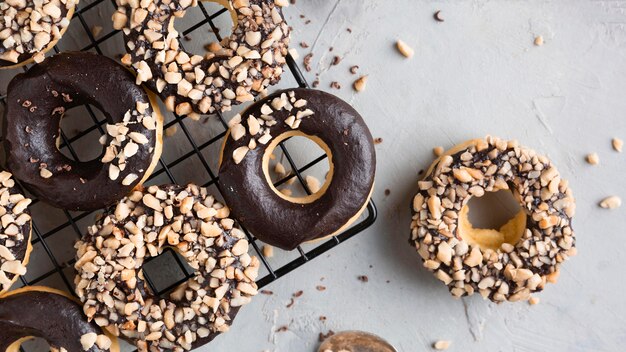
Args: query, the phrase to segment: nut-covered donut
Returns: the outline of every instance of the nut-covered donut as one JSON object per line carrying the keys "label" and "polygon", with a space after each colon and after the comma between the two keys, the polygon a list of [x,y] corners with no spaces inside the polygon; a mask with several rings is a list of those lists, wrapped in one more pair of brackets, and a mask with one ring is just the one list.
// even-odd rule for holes
{"label": "nut-covered donut", "polygon": [[[575,202],[567,181],[563,179],[549,159],[530,149],[518,145],[517,141],[507,141],[492,137],[467,141],[451,149],[436,160],[419,184],[419,191],[412,201],[411,242],[423,259],[425,267],[434,272],[435,276],[446,284],[453,296],[459,297],[477,292],[495,302],[527,300],[535,292],[542,290],[547,282],[556,282],[560,264],[576,253],[574,232],[571,227],[571,221],[575,211]],[[467,203],[473,197],[481,197],[487,192],[494,192],[499,190],[511,190],[521,207],[520,213],[498,230],[474,229],[468,219]]]}
{"label": "nut-covered donut", "polygon": [[0,69],[19,67],[34,62],[42,62],[45,57],[45,53],[53,48],[67,29],[74,12],[75,6],[78,0],[8,0],[0,2]]}
{"label": "nut-covered donut", "polygon": [[[134,75],[111,59],[90,53],[62,53],[48,59],[14,78],[9,85],[4,123],[4,133],[8,169],[37,197],[57,207],[73,210],[91,210],[103,208],[117,201],[143,182],[151,173],[158,161],[162,146],[162,118],[155,100],[141,87],[135,84]],[[101,157],[83,162],[70,159],[59,151],[60,122],[67,110],[82,104],[89,104],[100,109],[106,117],[108,123],[104,126],[107,135],[99,140],[105,146]]]}
{"label": "nut-covered donut", "polygon": [[119,345],[117,339],[104,331],[93,322],[88,322],[82,311],[81,306],[72,296],[65,292],[46,287],[36,286],[29,286],[9,292],[0,299],[0,351],[7,352],[18,352],[22,343],[35,337],[42,338],[48,342],[52,351],[67,352],[81,351],[96,352],[119,352]]}
{"label": "nut-covered donut", "polygon": [[5,171],[0,171],[0,294],[6,292],[18,278],[26,273],[26,269],[32,249],[32,246],[30,242],[32,233],[32,221],[28,207],[32,200],[23,196],[16,187],[15,182],[9,172]]}
{"label": "nut-covered donut", "polygon": [[121,61],[137,70],[137,83],[145,82],[148,87],[159,94],[170,111],[196,118],[200,114],[209,114],[219,111],[230,110],[231,106],[253,100],[256,95],[265,91],[268,86],[279,81],[288,52],[290,30],[274,0],[207,0],[222,4],[230,11],[235,25],[230,36],[224,39],[221,44],[213,43],[205,56],[194,55],[184,51],[179,40],[179,34],[174,27],[174,20],[184,16],[188,8],[198,5],[198,0],[116,0],[119,9],[113,16],[114,28],[124,30],[127,54]]}
{"label": "nut-covered donut", "polygon": [[[87,316],[105,329],[136,344],[140,351],[158,351],[162,349],[181,351],[197,347],[209,342],[217,335],[228,330],[240,307],[248,303],[257,292],[256,279],[259,267],[258,258],[248,255],[248,242],[243,232],[234,226],[234,221],[228,218],[229,209],[216,201],[205,189],[194,185],[182,186],[150,186],[144,191],[135,191],[115,205],[108,208],[77,245],[77,262],[76,293],[83,303]],[[174,248],[195,271],[195,276],[177,288],[166,298],[157,298],[145,282],[142,267],[146,259],[160,255],[166,246]]]}
{"label": "nut-covered donut", "polygon": [[[250,232],[266,243],[288,250],[294,249],[303,242],[324,238],[340,232],[354,222],[365,208],[373,190],[376,160],[372,136],[361,116],[349,104],[334,96],[320,91],[307,89],[292,89],[277,92],[257,102],[231,121],[231,126],[223,144],[219,172],[219,182],[226,202],[232,208],[233,214]],[[279,143],[292,136],[302,136],[310,139],[320,146],[328,155],[330,168],[324,185],[319,191],[304,198],[291,197],[280,192],[273,186],[269,173],[269,158]]]}

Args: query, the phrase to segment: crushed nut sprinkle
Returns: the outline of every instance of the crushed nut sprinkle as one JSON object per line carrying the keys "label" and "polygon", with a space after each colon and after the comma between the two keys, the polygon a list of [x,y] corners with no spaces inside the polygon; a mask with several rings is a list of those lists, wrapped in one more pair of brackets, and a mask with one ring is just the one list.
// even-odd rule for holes
{"label": "crushed nut sprinkle", "polygon": [[[237,308],[247,304],[257,292],[256,280],[260,264],[257,258],[248,254],[248,242],[243,231],[235,227],[228,208],[218,202],[203,188],[193,185],[186,186],[152,186],[142,191],[135,191],[107,210],[88,231],[87,235],[77,242],[76,293],[83,303],[87,317],[117,336],[122,336],[135,342],[141,351],[168,349],[176,351],[188,350],[199,340],[214,334],[228,331]],[[147,258],[160,255],[166,246],[174,247],[196,271],[195,276],[175,289],[166,299],[153,296],[144,280],[142,266]]]}
{"label": "crushed nut sprinkle", "polygon": [[368,76],[362,76],[355,81],[353,85],[354,90],[358,92],[365,90],[368,78]]}
{"label": "crushed nut sprinkle", "polygon": [[585,158],[586,162],[591,165],[595,165],[599,164],[599,157],[597,153],[589,153]]}
{"label": "crushed nut sprinkle", "polygon": [[614,150],[618,152],[622,152],[623,144],[623,140],[622,140],[618,138],[613,138],[612,141],[612,146]]}
{"label": "crushed nut sprinkle", "polygon": [[[0,2],[0,37],[0,60],[14,64],[25,61],[48,48],[50,44],[59,40],[65,30],[69,26],[70,20],[68,15],[73,11],[77,1],[73,0],[7,0]],[[43,60],[43,53],[35,58]]]}
{"label": "crushed nut sprinkle", "polygon": [[396,47],[399,52],[404,56],[407,58],[411,58],[414,54],[414,50],[407,44],[403,41],[399,39],[396,43]]}
{"label": "crushed nut sprinkle", "polygon": [[258,117],[251,115],[243,122],[240,114],[235,115],[229,122],[230,132],[230,138],[236,141],[250,134],[250,141],[248,145],[239,147],[233,151],[233,159],[237,165],[243,160],[249,151],[256,148],[258,144],[267,145],[272,139],[272,127],[279,123],[273,115],[275,112],[284,110],[290,113],[282,122],[293,129],[298,129],[304,118],[308,118],[314,114],[312,110],[307,107],[308,101],[296,97],[294,90],[286,93],[282,93],[280,97],[275,98],[268,104],[264,104],[261,109],[261,115]]}
{"label": "crushed nut sprinkle", "polygon": [[[109,164],[109,178],[114,181],[120,179],[123,185],[131,185],[139,179],[139,175],[132,173],[129,167],[127,170],[127,164],[131,158],[143,151],[150,153],[154,152],[155,142],[150,142],[150,139],[142,133],[142,130],[153,131],[157,130],[157,116],[148,103],[141,102],[137,102],[135,109],[127,111],[121,122],[106,125],[107,134],[104,140],[104,144],[107,145],[105,152],[101,160],[102,163]],[[107,138],[109,141],[108,145],[106,142]]]}
{"label": "crushed nut sprinkle", "polygon": [[26,246],[23,244],[30,242],[31,222],[31,217],[27,208],[33,200],[26,198],[15,189],[15,182],[12,177],[12,174],[6,171],[0,171],[0,181],[1,185],[0,190],[0,293],[8,290],[17,277],[26,273],[26,266],[23,264],[26,253]]}
{"label": "crushed nut sprinkle", "polygon": [[451,341],[445,340],[439,340],[434,343],[433,344],[433,348],[436,350],[446,350],[450,347],[451,343]]}
{"label": "crushed nut sprinkle", "polygon": [[[424,266],[435,273],[436,277],[447,285],[453,296],[460,297],[478,292],[485,298],[498,302],[528,300],[533,292],[542,290],[546,283],[556,278],[561,263],[576,254],[574,233],[571,227],[571,221],[575,211],[575,202],[567,181],[561,178],[560,174],[547,158],[530,149],[519,146],[517,142],[488,137],[473,141],[451,155],[445,154],[436,161],[432,169],[418,184],[420,190],[413,200],[411,230],[411,241],[424,261]],[[518,243],[512,244],[505,243],[497,250],[485,249],[469,244],[461,238],[458,232],[458,213],[467,203],[472,196],[481,196],[486,192],[492,192],[513,187],[515,194],[528,216],[529,223]]]}
{"label": "crushed nut sprinkle", "polygon": [[620,207],[622,203],[622,201],[620,197],[616,196],[610,196],[606,198],[605,198],[599,203],[600,207],[604,208],[605,209],[615,209]]}
{"label": "crushed nut sprinkle", "polygon": [[137,71],[137,83],[147,82],[148,86],[160,94],[169,110],[193,118],[199,118],[199,114],[210,114],[220,111],[228,111],[234,105],[253,100],[255,96],[266,91],[267,87],[279,81],[288,53],[290,29],[284,20],[279,6],[285,1],[261,0],[228,0],[237,18],[232,34],[220,43],[209,44],[209,51],[203,56],[189,54],[182,50],[178,32],[170,25],[175,17],[184,17],[187,10],[198,5],[197,0],[152,0],[138,1],[116,0],[119,9],[113,14],[114,29],[123,29],[128,53],[121,61],[131,66]]}

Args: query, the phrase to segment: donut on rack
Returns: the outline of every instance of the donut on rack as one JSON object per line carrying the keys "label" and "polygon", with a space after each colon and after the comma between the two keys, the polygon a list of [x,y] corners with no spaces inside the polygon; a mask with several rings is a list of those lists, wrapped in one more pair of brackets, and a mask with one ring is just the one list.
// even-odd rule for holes
{"label": "donut on rack", "polygon": [[220,43],[209,44],[209,52],[204,56],[194,55],[184,51],[174,24],[175,19],[183,17],[188,9],[197,5],[199,0],[147,0],[143,1],[117,0],[118,8],[113,17],[114,28],[123,30],[128,54],[121,59],[123,63],[133,67],[137,73],[137,83],[145,82],[148,87],[159,94],[170,111],[196,118],[200,115],[229,110],[231,106],[253,100],[255,96],[265,91],[267,87],[279,81],[288,52],[290,30],[278,5],[287,2],[275,0],[207,0],[222,4],[231,14],[234,24],[231,35]]}
{"label": "donut on rack", "polygon": [[45,53],[53,48],[67,30],[74,12],[75,6],[78,0],[7,0],[0,2],[0,69],[15,68],[29,64],[34,61],[38,63],[44,61]]}
{"label": "donut on rack", "polygon": [[15,182],[9,172],[5,171],[0,171],[0,295],[9,290],[13,283],[22,275],[26,274],[26,269],[32,249],[31,241],[32,227],[32,222],[28,206],[31,204],[32,200],[23,196],[16,187]]}
{"label": "donut on rack", "polygon": [[[90,53],[62,53],[48,59],[14,78],[9,85],[4,123],[5,146],[8,169],[37,197],[55,206],[70,210],[90,210],[99,209],[114,203],[146,180],[158,162],[162,146],[162,119],[156,100],[141,87],[136,85],[134,75],[111,59]],[[103,129],[106,133],[99,141],[105,145],[102,157],[83,162],[67,158],[58,148],[60,141],[60,122],[67,110],[88,103],[104,112],[107,122]]]}
{"label": "donut on rack", "polygon": [[[495,302],[527,300],[535,292],[542,290],[548,282],[556,282],[562,262],[576,254],[575,238],[571,223],[575,210],[575,202],[570,188],[550,160],[530,149],[521,146],[515,141],[507,141],[492,137],[462,143],[443,154],[432,165],[422,180],[418,182],[419,190],[412,203],[411,242],[423,259],[425,267],[434,272],[435,276],[446,284],[453,296],[459,297],[477,292]],[[510,190],[521,207],[521,211],[499,230],[475,229],[468,219],[468,201],[473,197],[481,197],[487,192],[494,192],[499,190]]]}
{"label": "donut on rack", "polygon": [[23,343],[35,337],[42,338],[48,342],[52,351],[65,352],[83,351],[94,352],[119,352],[119,345],[117,339],[104,331],[93,322],[88,322],[82,311],[81,306],[69,293],[46,287],[36,286],[30,286],[11,291],[0,298],[0,351],[7,352],[18,352]]}
{"label": "donut on rack", "polygon": [[[158,351],[163,349],[181,351],[198,347],[209,342],[217,335],[228,330],[240,307],[248,303],[257,292],[256,280],[260,260],[248,254],[248,242],[243,232],[236,227],[233,220],[229,218],[229,209],[218,202],[203,188],[193,185],[149,186],[143,191],[137,190],[106,210],[77,244],[76,293],[84,304],[84,310],[89,318],[116,336],[120,336],[136,344],[140,351]],[[194,276],[179,286],[166,298],[158,297],[146,283],[142,266],[147,258],[159,256],[166,247],[173,247],[195,271]]]}
{"label": "donut on rack", "polygon": [[[232,208],[234,217],[253,234],[266,243],[291,251],[303,242],[321,239],[340,233],[356,220],[366,207],[373,191],[376,160],[373,139],[367,126],[359,114],[349,104],[334,96],[320,91],[307,89],[292,89],[277,92],[257,102],[231,120],[229,132],[224,139],[220,160],[219,181],[226,202]],[[288,196],[278,191],[272,183],[269,173],[269,160],[275,148],[283,141],[294,136],[302,136],[310,139],[320,146],[328,155],[330,168],[324,184],[319,191],[302,198]]]}

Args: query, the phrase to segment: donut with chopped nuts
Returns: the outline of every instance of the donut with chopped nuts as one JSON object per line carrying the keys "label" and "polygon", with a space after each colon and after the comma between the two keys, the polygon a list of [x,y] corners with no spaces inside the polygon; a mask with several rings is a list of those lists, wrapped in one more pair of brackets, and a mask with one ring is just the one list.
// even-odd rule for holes
{"label": "donut with chopped nuts", "polygon": [[[248,254],[248,242],[244,233],[236,227],[233,220],[229,218],[229,208],[216,201],[205,189],[197,186],[164,185],[149,187],[142,191],[137,190],[106,210],[77,245],[77,260],[76,293],[83,303],[87,316],[109,332],[135,343],[140,351],[159,351],[163,349],[177,351],[188,350],[206,344],[219,334],[228,330],[240,307],[248,303],[257,292],[256,279],[259,268],[259,259]],[[158,256],[167,247],[173,247],[196,272],[193,277],[173,290],[167,297],[157,297],[145,281],[142,266],[148,258]]]}
{"label": "donut with chopped nuts", "polygon": [[22,343],[34,338],[41,338],[47,341],[53,351],[119,352],[120,350],[117,339],[103,330],[93,322],[88,322],[78,301],[68,293],[47,287],[37,286],[29,286],[9,292],[0,298],[0,351],[13,352],[18,352]]}
{"label": "donut with chopped nuts", "polygon": [[[340,233],[356,220],[366,207],[373,191],[376,163],[373,139],[367,126],[360,115],[349,104],[330,94],[310,89],[291,89],[277,92],[257,102],[232,120],[222,148],[219,171],[219,182],[226,202],[232,209],[234,217],[240,221],[244,227],[264,242],[290,251],[304,242],[321,239]],[[321,190],[300,199],[281,193],[272,184],[269,172],[269,160],[274,150],[283,140],[294,136],[300,136],[310,139],[326,152],[329,159],[329,170]]]}
{"label": "donut with chopped nuts", "polygon": [[74,12],[78,0],[7,0],[0,2],[0,57],[0,69],[17,68],[35,62],[39,63],[44,60],[46,52],[52,49],[61,38],[67,29]]}
{"label": "donut with chopped nuts", "polygon": [[32,221],[28,207],[33,201],[20,193],[11,174],[6,171],[0,171],[0,274],[0,295],[9,290],[12,285],[20,276],[25,274],[32,247],[30,242],[32,233]]}
{"label": "donut with chopped nuts", "polygon": [[143,1],[117,0],[118,8],[112,17],[114,28],[123,30],[127,53],[122,59],[123,63],[133,67],[137,73],[137,83],[144,82],[163,99],[167,108],[179,115],[197,119],[200,115],[230,110],[232,106],[253,100],[255,96],[266,91],[267,86],[279,82],[288,53],[290,30],[283,17],[280,7],[288,5],[287,1],[271,0],[208,0],[221,4],[230,11],[234,25],[232,34],[219,43],[211,43],[205,56],[194,55],[185,51],[180,42],[179,34],[174,27],[174,19],[183,17],[189,8],[197,6],[199,0],[147,0]]}
{"label": "donut with chopped nuts", "polygon": [[[135,84],[135,76],[121,65],[106,57],[89,53],[63,53],[51,57],[14,78],[9,85],[4,123],[5,148],[8,168],[23,185],[39,198],[57,207],[70,210],[91,210],[103,208],[117,201],[146,180],[158,162],[162,148],[162,119],[155,96]],[[67,110],[88,103],[104,112],[107,121],[102,127],[103,136],[99,139],[103,146],[102,156],[86,162],[67,158],[59,149],[60,139],[60,122]]]}
{"label": "donut with chopped nuts", "polygon": [[[567,182],[548,158],[520,145],[515,141],[508,141],[492,137],[465,142],[446,152],[434,162],[422,180],[418,182],[419,191],[413,199],[410,241],[423,259],[424,266],[433,272],[437,278],[445,283],[453,296],[458,297],[477,293],[495,302],[528,300],[532,294],[542,290],[548,282],[556,282],[562,262],[576,254],[575,237],[571,224],[575,209],[575,201]],[[474,228],[468,218],[468,201],[473,197],[481,197],[487,192],[495,192],[499,190],[510,190],[521,207],[521,211],[498,230]]]}

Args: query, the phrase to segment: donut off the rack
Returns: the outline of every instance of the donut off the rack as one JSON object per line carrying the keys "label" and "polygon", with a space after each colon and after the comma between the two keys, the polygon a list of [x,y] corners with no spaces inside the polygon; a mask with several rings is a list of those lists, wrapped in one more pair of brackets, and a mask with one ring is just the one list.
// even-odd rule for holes
{"label": "donut off the rack", "polygon": [[[517,142],[489,137],[470,141],[451,149],[435,161],[422,180],[418,182],[419,191],[413,199],[410,241],[423,259],[425,267],[434,272],[435,276],[446,284],[453,296],[458,297],[478,292],[484,297],[497,302],[527,300],[535,292],[542,290],[547,282],[556,282],[562,262],[576,254],[574,233],[571,227],[571,221],[575,211],[575,202],[567,181],[562,178],[550,160],[528,148],[519,146]],[[473,197],[481,197],[484,193],[510,189],[520,204],[522,211],[498,231],[493,230],[473,229],[467,218],[467,202]]]}
{"label": "donut off the rack", "polygon": [[[85,313],[101,327],[136,344],[140,351],[159,351],[163,349],[178,351],[189,350],[209,342],[217,335],[228,330],[240,307],[248,303],[257,292],[256,280],[260,263],[257,258],[248,254],[248,242],[243,231],[236,228],[233,220],[229,218],[230,209],[216,201],[205,189],[194,185],[182,185],[150,186],[143,191],[135,191],[107,210],[77,244],[76,293],[83,303]],[[179,286],[165,299],[154,295],[145,281],[142,266],[146,258],[159,256],[165,247],[173,247],[195,271],[194,277]]]}
{"label": "donut off the rack", "polygon": [[[257,102],[231,120],[229,133],[225,137],[220,159],[219,182],[226,202],[232,209],[233,214],[247,230],[266,243],[291,251],[303,242],[323,239],[341,232],[350,226],[365,209],[371,196],[374,184],[376,161],[373,139],[367,126],[360,115],[349,104],[330,94],[315,90],[299,88],[279,91]],[[295,135],[310,139],[326,152],[329,160],[329,170],[324,184],[319,191],[302,198],[288,196],[278,191],[272,183],[269,172],[269,160],[274,149],[283,141]]]}
{"label": "donut off the rack", "polygon": [[43,61],[46,52],[52,49],[67,29],[74,13],[74,9],[78,0],[8,0],[0,2],[0,51],[0,69],[20,67],[31,63]]}
{"label": "donut off the rack", "polygon": [[179,115],[186,115],[196,119],[201,114],[209,114],[219,111],[227,111],[234,105],[253,100],[256,95],[264,92],[268,86],[279,81],[288,52],[290,29],[285,22],[278,5],[286,2],[275,0],[211,0],[225,6],[231,13],[234,24],[233,33],[220,44],[214,43],[208,47],[210,51],[204,56],[190,54],[182,50],[178,33],[174,27],[175,18],[183,17],[188,9],[198,4],[198,0],[116,0],[118,7],[112,18],[115,28],[123,30],[128,54],[121,59],[123,63],[133,67],[137,73],[137,83],[143,82],[163,99],[167,108]]}

